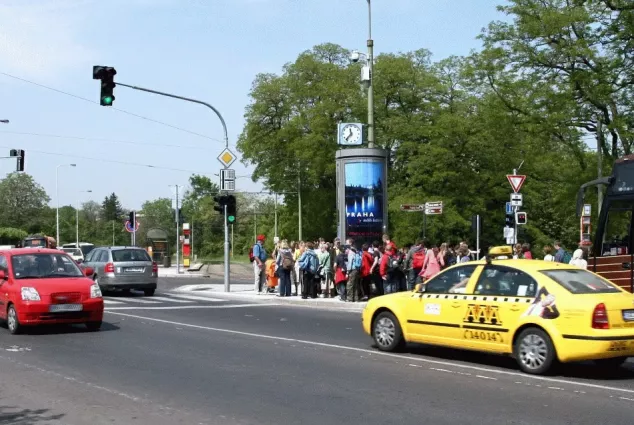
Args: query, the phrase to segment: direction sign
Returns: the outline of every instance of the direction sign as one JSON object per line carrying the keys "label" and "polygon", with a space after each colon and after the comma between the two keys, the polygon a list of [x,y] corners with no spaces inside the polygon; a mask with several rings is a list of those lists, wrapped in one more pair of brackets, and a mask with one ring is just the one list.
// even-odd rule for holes
{"label": "direction sign", "polygon": [[526,179],[526,175],[506,175],[507,179],[509,182],[514,192],[517,193],[519,192]]}
{"label": "direction sign", "polygon": [[438,215],[442,214],[442,206],[440,207],[425,208],[425,214],[428,215]]}
{"label": "direction sign", "polygon": [[416,212],[420,212],[425,210],[425,205],[423,204],[406,204],[400,206],[401,211]]}
{"label": "direction sign", "polygon": [[225,148],[220,154],[217,159],[225,168],[227,168],[233,164],[233,162],[237,159],[236,155],[227,148]]}
{"label": "direction sign", "polygon": [[220,191],[235,191],[235,170],[227,168],[220,170]]}
{"label": "direction sign", "polygon": [[521,207],[523,204],[523,198],[522,194],[518,193],[512,193],[510,196],[510,202],[512,206],[517,207]]}
{"label": "direction sign", "polygon": [[513,214],[513,208],[511,202],[506,202],[506,214],[508,215]]}
{"label": "direction sign", "polygon": [[425,203],[425,207],[426,209],[439,208],[442,210],[443,204],[443,202],[441,201],[436,201],[432,202],[427,202]]}
{"label": "direction sign", "polygon": [[139,230],[140,225],[140,223],[137,219],[135,222],[135,229],[133,229],[131,224],[129,220],[126,220],[125,225],[125,230],[130,233],[134,233]]}

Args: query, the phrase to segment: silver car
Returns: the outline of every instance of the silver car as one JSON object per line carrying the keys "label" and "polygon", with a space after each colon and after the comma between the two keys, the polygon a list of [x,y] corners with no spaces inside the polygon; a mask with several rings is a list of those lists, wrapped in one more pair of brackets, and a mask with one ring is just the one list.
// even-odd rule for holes
{"label": "silver car", "polygon": [[94,271],[94,279],[103,292],[115,290],[122,290],[128,292],[133,289],[142,290],[146,296],[154,295],[157,285],[158,269],[156,263],[152,261],[146,250],[136,247],[99,247],[92,250],[87,256],[82,264],[82,267],[91,267]]}

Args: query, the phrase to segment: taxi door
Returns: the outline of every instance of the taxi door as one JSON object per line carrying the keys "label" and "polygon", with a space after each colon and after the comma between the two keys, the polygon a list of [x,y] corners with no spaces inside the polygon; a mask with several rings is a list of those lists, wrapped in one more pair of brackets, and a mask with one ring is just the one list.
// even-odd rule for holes
{"label": "taxi door", "polygon": [[475,277],[476,268],[481,267],[476,264],[466,264],[448,269],[430,279],[426,284],[424,293],[413,292],[411,297],[408,301],[407,312],[407,331],[409,340],[422,343],[430,343],[442,345],[453,345],[460,337],[461,323],[464,300],[463,295],[471,279]]}
{"label": "taxi door", "polygon": [[537,282],[527,274],[515,268],[505,266],[498,264],[487,264],[475,282],[471,282],[472,287],[468,288],[468,303],[465,307],[460,338],[462,347],[501,353],[512,353],[512,347],[511,338],[521,321],[521,316],[528,311],[537,291]]}

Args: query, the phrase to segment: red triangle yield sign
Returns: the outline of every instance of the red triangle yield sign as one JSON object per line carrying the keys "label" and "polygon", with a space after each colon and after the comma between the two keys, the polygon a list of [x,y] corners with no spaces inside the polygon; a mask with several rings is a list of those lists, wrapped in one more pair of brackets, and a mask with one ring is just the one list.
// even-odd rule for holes
{"label": "red triangle yield sign", "polygon": [[527,176],[523,175],[506,175],[507,178],[514,192],[514,193],[518,193],[520,190]]}

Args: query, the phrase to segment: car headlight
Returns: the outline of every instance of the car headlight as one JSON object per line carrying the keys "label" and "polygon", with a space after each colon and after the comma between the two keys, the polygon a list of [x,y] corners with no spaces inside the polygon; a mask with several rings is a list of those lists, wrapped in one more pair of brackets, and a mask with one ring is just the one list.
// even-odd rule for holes
{"label": "car headlight", "polygon": [[102,293],[98,284],[93,284],[91,287],[91,298],[100,298],[102,297]]}
{"label": "car headlight", "polygon": [[35,288],[31,287],[22,287],[21,290],[21,297],[23,301],[39,301],[41,300],[40,296],[38,292]]}

